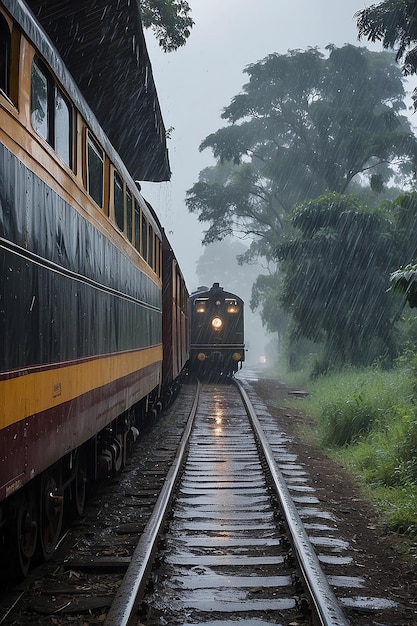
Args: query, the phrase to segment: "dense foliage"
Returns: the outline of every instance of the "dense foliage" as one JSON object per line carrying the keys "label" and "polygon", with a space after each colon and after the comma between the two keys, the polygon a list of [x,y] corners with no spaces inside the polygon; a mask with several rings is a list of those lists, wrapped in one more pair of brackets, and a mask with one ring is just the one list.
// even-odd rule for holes
{"label": "dense foliage", "polygon": [[397,49],[396,59],[403,62],[403,69],[406,74],[415,73],[417,69],[417,36],[417,3],[413,0],[385,0],[378,4],[374,4],[357,12],[357,22],[359,37],[366,37],[371,42],[381,41],[385,49]]}
{"label": "dense foliage", "polygon": [[142,21],[144,28],[151,28],[164,52],[170,52],[184,45],[189,36],[194,23],[190,15],[191,10],[187,1],[183,0],[139,0],[140,4],[141,14]]}
{"label": "dense foliage", "polygon": [[[386,0],[357,12],[357,24],[360,38],[365,37],[371,42],[381,41],[385,49],[397,49],[396,60],[402,63],[402,68],[405,75],[417,73],[417,3],[413,0]],[[417,87],[413,92],[414,109],[417,110]]]}
{"label": "dense foliage", "polygon": [[[246,69],[250,81],[222,113],[228,124],[202,141],[201,149],[211,148],[218,161],[216,166],[201,171],[199,180],[187,194],[187,204],[190,211],[198,213],[200,220],[209,224],[203,243],[210,243],[232,234],[250,236],[253,241],[248,257],[260,255],[271,261],[277,244],[293,229],[287,218],[293,207],[306,199],[317,197],[327,191],[346,192],[358,180],[366,182],[376,191],[400,173],[407,177],[411,177],[417,150],[417,145],[409,123],[402,113],[405,106],[401,72],[389,53],[375,53],[349,45],[342,48],[329,48],[327,55],[316,49],[289,52],[285,55],[273,54]],[[274,311],[263,295],[269,297],[274,289],[262,279],[252,302],[264,306],[264,318],[271,329],[277,324],[270,316]],[[277,293],[279,280],[277,274],[275,291]]]}
{"label": "dense foliage", "polygon": [[285,276],[281,297],[281,301],[285,309],[290,312],[295,324],[293,332],[295,336],[304,336],[324,345],[324,361],[321,366],[325,370],[336,363],[342,364],[367,365],[382,355],[390,361],[396,356],[395,328],[393,322],[398,313],[401,303],[388,291],[388,275],[397,264],[407,246],[404,239],[401,245],[396,235],[393,211],[385,212],[361,206],[353,197],[331,194],[306,203],[295,210],[292,216],[292,222],[298,234],[280,245],[277,253],[284,264]]}
{"label": "dense foliage", "polygon": [[205,138],[199,149],[210,148],[218,161],[217,167],[204,169],[198,182],[186,193],[189,211],[199,213],[199,219],[210,224],[205,241],[210,242],[237,231],[268,239],[269,245],[274,235],[276,242],[285,230],[287,213],[298,203],[328,191],[345,193],[351,181],[360,174],[377,191],[400,172],[411,177],[417,156],[417,144],[408,121],[401,113],[405,108],[401,73],[390,53],[378,53],[348,45],[341,48],[329,48],[327,56],[318,50],[292,51],[285,55],[273,54],[246,69],[249,81],[221,115],[229,124]]}

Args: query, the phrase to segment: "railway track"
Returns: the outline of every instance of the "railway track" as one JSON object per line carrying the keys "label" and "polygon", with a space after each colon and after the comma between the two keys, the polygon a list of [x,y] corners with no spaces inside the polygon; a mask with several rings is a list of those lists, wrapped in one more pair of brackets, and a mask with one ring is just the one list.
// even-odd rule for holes
{"label": "railway track", "polygon": [[[193,401],[193,389],[188,385],[166,421],[166,425],[151,434],[132,463],[134,477],[128,472],[115,487],[115,495],[97,496],[86,518],[79,525],[86,531],[78,535],[73,529],[56,556],[43,571],[41,584],[36,577],[26,584],[26,598],[0,622],[4,625],[37,623],[41,614],[43,624],[143,624],[150,626],[183,624],[217,626],[239,622],[244,626],[265,626],[269,624],[377,624],[369,618],[373,610],[380,609],[384,599],[366,598],[365,582],[351,566],[351,557],[346,556],[347,542],[337,536],[337,526],[332,516],[321,510],[302,465],[286,448],[287,438],[259,400],[247,387],[254,405],[248,409],[255,426],[251,425],[237,389],[233,385],[203,386],[192,431],[189,418],[190,441],[183,433]],[[133,510],[135,515],[128,520],[123,509]],[[361,619],[355,610],[360,605],[365,611]],[[187,460],[181,470],[181,457],[187,453]],[[98,526],[103,527],[99,540],[95,535]]]}
{"label": "railway track", "polygon": [[[242,388],[243,404],[235,385],[203,386],[189,445],[189,451],[171,516],[154,591],[146,596],[142,609],[141,623],[152,625],[193,623],[232,624],[238,621],[249,624],[276,624],[301,618],[305,623],[345,626],[348,622],[322,571],[286,486],[274,461],[272,451],[249,399]],[[132,605],[136,591],[121,589],[106,621],[107,626],[130,623],[126,608]]]}

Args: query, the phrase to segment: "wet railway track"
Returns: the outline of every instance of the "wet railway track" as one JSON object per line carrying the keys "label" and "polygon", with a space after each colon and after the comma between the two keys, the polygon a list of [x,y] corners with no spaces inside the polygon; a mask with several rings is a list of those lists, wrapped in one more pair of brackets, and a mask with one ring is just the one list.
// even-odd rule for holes
{"label": "wet railway track", "polygon": [[[147,595],[143,604],[147,610],[140,623],[156,626],[160,624],[233,624],[237,620],[244,624],[280,624],[299,619],[299,623],[327,624],[343,626],[348,622],[323,573],[285,484],[273,458],[273,452],[246,393],[242,390],[244,404],[236,387],[231,385],[213,386],[206,385],[202,389],[181,480],[171,512],[171,520],[167,529],[153,592]],[[122,590],[106,621],[107,625],[130,623],[125,608],[132,605],[133,590],[129,593]]]}
{"label": "wet railway track", "polygon": [[[347,542],[337,536],[337,522],[319,506],[303,466],[286,448],[287,437],[256,396],[250,393],[255,408],[250,408],[256,427],[251,426],[237,389],[233,385],[202,386],[193,430],[188,417],[194,402],[194,388],[187,384],[173,408],[138,446],[128,471],[108,489],[95,495],[83,519],[71,529],[54,558],[13,593],[23,595],[9,612],[5,599],[0,624],[104,624],[110,625],[143,624],[150,626],[183,624],[217,626],[238,622],[243,626],[265,626],[269,624],[372,624],[372,610],[381,609],[378,598],[366,598],[365,580],[351,566],[351,557],[346,555]],[[179,450],[187,457],[183,468],[179,458],[172,464]],[[366,610],[362,622],[355,610],[359,605]],[[184,432],[187,422],[191,433],[189,443]],[[264,445],[267,453],[259,456],[259,448]],[[395,607],[385,606],[387,611],[395,611]]]}

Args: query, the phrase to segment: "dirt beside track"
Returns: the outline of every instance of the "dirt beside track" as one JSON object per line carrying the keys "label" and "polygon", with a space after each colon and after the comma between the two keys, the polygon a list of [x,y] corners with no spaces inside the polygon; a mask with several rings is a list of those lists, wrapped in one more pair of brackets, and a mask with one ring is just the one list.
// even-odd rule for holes
{"label": "dirt beside track", "polygon": [[[267,405],[271,414],[276,416],[283,430],[293,438],[287,445],[289,450],[298,455],[299,461],[312,476],[319,500],[337,517],[339,530],[349,542],[355,554],[355,560],[363,570],[363,575],[367,580],[367,594],[394,600],[400,604],[394,621],[387,621],[386,617],[373,614],[368,623],[377,626],[398,626],[417,624],[417,559],[415,547],[397,535],[384,531],[375,509],[363,495],[359,487],[344,469],[326,456],[325,452],[308,438],[307,431],[315,428],[314,421],[301,411],[280,407],[280,400],[287,399],[295,392],[275,379],[261,379],[250,384]],[[358,623],[362,624],[364,616],[358,613]]]}

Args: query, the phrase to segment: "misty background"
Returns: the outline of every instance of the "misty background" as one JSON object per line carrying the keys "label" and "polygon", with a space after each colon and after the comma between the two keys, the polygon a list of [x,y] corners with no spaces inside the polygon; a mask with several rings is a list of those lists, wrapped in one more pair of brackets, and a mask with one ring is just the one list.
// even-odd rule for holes
{"label": "misty background", "polygon": [[354,14],[372,3],[359,0],[291,0],[250,0],[189,0],[195,25],[185,46],[172,53],[163,53],[150,30],[145,32],[146,39],[164,122],[168,135],[168,148],[172,175],[170,183],[142,183],[142,193],[155,209],[165,229],[177,256],[190,292],[203,283],[210,287],[215,280],[229,291],[236,291],[246,302],[246,340],[249,362],[257,362],[265,352],[276,350],[276,346],[267,349],[272,337],[264,332],[258,311],[253,314],[248,307],[252,284],[258,275],[267,271],[260,265],[240,267],[235,260],[236,255],[243,252],[249,241],[230,240],[204,247],[201,243],[207,225],[199,222],[197,216],[189,213],[185,203],[186,192],[197,182],[200,171],[216,162],[210,150],[199,151],[199,146],[204,137],[226,125],[221,118],[222,111],[241,90],[247,79],[244,68],[275,52],[284,54],[289,50],[305,50],[311,47],[325,48],[329,43],[339,46],[349,43],[382,51],[382,46],[359,40]]}

